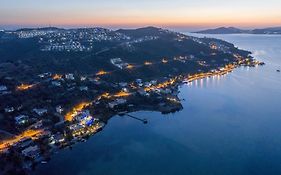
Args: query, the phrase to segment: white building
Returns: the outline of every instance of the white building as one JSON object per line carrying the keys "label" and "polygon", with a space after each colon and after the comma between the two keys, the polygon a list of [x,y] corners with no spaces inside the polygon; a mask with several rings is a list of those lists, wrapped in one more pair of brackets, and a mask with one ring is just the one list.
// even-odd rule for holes
{"label": "white building", "polygon": [[60,114],[64,111],[63,110],[62,106],[57,106],[56,108],[56,112]]}
{"label": "white building", "polygon": [[14,112],[15,108],[14,110],[14,107],[8,107],[4,109],[6,113],[9,113]]}
{"label": "white building", "polygon": [[70,80],[74,80],[75,79],[73,74],[69,73],[70,74],[66,74],[65,77],[66,79]]}
{"label": "white building", "polygon": [[112,109],[116,106],[121,105],[126,103],[128,101],[125,99],[117,99],[114,101],[109,103],[108,106]]}
{"label": "white building", "polygon": [[5,91],[9,89],[5,86],[1,85],[0,85],[0,91]]}
{"label": "white building", "polygon": [[22,125],[28,122],[29,116],[24,115],[20,115],[16,117],[15,118],[16,125]]}
{"label": "white building", "polygon": [[33,158],[34,159],[38,158],[40,155],[40,150],[38,146],[36,144],[35,146],[31,146],[26,148],[27,149],[22,150],[22,154],[27,157]]}
{"label": "white building", "polygon": [[33,108],[33,113],[34,111],[37,115],[42,116],[48,112],[48,110],[46,109],[39,109],[35,108],[34,110]]}

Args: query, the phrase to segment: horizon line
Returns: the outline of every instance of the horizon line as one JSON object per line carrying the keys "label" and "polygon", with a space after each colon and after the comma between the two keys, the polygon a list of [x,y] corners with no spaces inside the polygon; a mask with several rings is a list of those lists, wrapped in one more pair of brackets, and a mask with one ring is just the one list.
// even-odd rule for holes
{"label": "horizon line", "polygon": [[168,25],[164,26],[154,25],[142,25],[134,26],[124,25],[126,26],[120,25],[121,26],[115,25],[94,25],[90,24],[86,25],[81,25],[77,24],[71,25],[65,25],[61,24],[53,25],[32,25],[26,24],[28,25],[23,25],[11,24],[13,25],[0,24],[0,30],[17,31],[15,30],[26,29],[34,29],[47,28],[52,27],[62,29],[71,29],[92,28],[102,28],[114,30],[123,29],[137,29],[151,27],[166,29],[173,30],[196,30],[215,29],[224,27],[227,28],[232,27],[240,29],[246,29],[250,30],[259,29],[274,28],[281,27],[281,25],[263,26],[257,27],[259,26],[253,27],[255,26],[249,27],[251,26],[246,27],[242,27],[233,25],[227,25],[207,26],[201,26],[203,27],[195,26],[172,26]]}

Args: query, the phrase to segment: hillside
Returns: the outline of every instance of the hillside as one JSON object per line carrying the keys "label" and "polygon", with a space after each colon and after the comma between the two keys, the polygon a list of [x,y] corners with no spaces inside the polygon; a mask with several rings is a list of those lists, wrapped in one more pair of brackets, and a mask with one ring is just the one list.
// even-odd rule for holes
{"label": "hillside", "polygon": [[222,27],[214,29],[209,29],[196,32],[194,33],[209,34],[281,34],[281,27],[276,27],[260,29],[247,30],[243,30],[238,28],[230,27]]}
{"label": "hillside", "polygon": [[209,34],[237,34],[242,33],[246,33],[249,31],[238,29],[239,28],[229,27],[222,27],[214,29],[209,29],[201,31],[196,32],[196,33]]}
{"label": "hillside", "polygon": [[[0,39],[0,71],[1,75],[15,76],[19,78],[28,78],[27,74],[35,75],[47,72],[63,73],[74,72],[85,74],[92,74],[100,70],[117,71],[118,73],[111,78],[117,79],[126,77],[132,79],[143,74],[144,70],[146,73],[146,77],[166,76],[175,73],[189,73],[219,67],[235,60],[235,54],[247,57],[249,52],[240,50],[236,48],[231,44],[221,40],[213,39],[191,37],[186,35],[154,27],[147,27],[138,29],[113,31],[108,29],[100,28],[68,29],[47,28],[18,30],[13,32],[5,32]],[[130,70],[132,74],[127,74],[125,70],[119,69],[110,61],[115,58],[119,58],[125,63],[129,63],[136,66],[146,62],[161,62],[162,58],[178,60],[165,65],[157,64],[145,68]],[[199,65],[198,62],[205,62],[206,66]],[[16,73],[21,71],[23,74]],[[7,64],[11,66],[2,66]]]}

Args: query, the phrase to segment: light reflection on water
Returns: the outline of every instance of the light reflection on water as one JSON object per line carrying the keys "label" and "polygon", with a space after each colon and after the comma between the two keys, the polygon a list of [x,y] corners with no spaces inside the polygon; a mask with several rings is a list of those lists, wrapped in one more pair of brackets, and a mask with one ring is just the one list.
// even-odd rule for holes
{"label": "light reflection on water", "polygon": [[209,77],[204,78],[202,79],[196,80],[192,82],[187,83],[186,85],[191,88],[205,88],[212,87],[220,85],[222,79],[223,81],[226,77],[227,79],[228,74],[224,74],[226,75],[217,75]]}

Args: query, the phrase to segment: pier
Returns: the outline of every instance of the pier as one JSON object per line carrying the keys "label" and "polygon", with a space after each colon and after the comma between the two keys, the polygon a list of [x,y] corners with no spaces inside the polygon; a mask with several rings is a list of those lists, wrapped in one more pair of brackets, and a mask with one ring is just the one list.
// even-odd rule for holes
{"label": "pier", "polygon": [[137,117],[133,116],[129,114],[124,114],[127,116],[131,118],[135,119],[144,123],[145,124],[149,123],[148,122],[147,119],[141,119]]}

